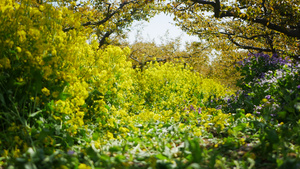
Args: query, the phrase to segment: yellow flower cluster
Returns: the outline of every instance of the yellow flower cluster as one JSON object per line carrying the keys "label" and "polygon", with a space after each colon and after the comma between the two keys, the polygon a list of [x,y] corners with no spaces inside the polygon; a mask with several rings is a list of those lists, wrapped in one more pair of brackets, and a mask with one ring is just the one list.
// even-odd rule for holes
{"label": "yellow flower cluster", "polygon": [[[15,78],[23,79],[27,86],[42,86],[33,88],[38,90],[38,96],[31,92],[31,98],[39,98],[41,103],[53,103],[49,113],[57,120],[61,120],[64,125],[69,126],[69,132],[74,134],[87,123],[98,123],[100,129],[107,129],[106,138],[115,139],[113,131],[118,131],[124,134],[133,130],[137,130],[136,125],[140,123],[163,122],[181,122],[187,115],[183,109],[191,105],[200,105],[213,95],[218,97],[230,94],[229,90],[212,79],[205,78],[191,71],[191,68],[182,64],[167,63],[163,64],[150,63],[144,71],[132,70],[132,64],[127,59],[131,49],[112,46],[108,46],[104,49],[98,49],[98,44],[95,37],[91,33],[93,29],[80,27],[80,15],[65,7],[54,7],[50,4],[45,3],[39,6],[28,5],[24,2],[18,3],[8,0],[3,0],[0,6],[0,31],[12,36],[0,36],[0,73],[4,71],[11,72],[17,71],[22,73]],[[208,123],[213,123],[216,128],[223,129],[228,116],[217,110],[207,110],[201,116],[201,125],[208,129]],[[192,111],[188,115],[194,126],[199,123],[199,116]],[[192,129],[197,135],[201,135],[201,129]],[[75,27],[65,33],[62,28]],[[51,139],[46,141],[51,142]]]}

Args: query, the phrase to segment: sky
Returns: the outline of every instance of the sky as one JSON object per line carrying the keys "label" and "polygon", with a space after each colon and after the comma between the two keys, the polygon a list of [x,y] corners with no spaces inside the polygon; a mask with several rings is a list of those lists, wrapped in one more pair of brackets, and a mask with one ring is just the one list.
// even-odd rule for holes
{"label": "sky", "polygon": [[199,41],[199,39],[198,38],[194,36],[190,36],[184,32],[177,26],[175,26],[175,23],[170,15],[167,15],[163,13],[161,13],[155,16],[156,17],[151,18],[149,22],[145,21],[135,21],[130,29],[131,30],[128,35],[129,35],[129,39],[128,39],[131,44],[135,41],[138,33],[140,31],[141,38],[137,38],[140,40],[142,37],[142,40],[148,42],[154,40],[157,44],[161,44],[161,37],[165,37],[164,36],[168,30],[168,36],[170,39],[174,39],[180,36],[182,42],[182,46],[181,49],[183,49],[185,42]]}

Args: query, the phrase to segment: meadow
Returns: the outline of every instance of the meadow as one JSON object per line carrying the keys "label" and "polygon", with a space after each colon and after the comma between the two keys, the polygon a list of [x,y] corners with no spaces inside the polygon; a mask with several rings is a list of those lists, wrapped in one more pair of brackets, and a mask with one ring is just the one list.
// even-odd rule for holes
{"label": "meadow", "polygon": [[[40,6],[39,10],[7,1],[6,6],[0,6],[0,87],[0,168],[24,168],[28,169],[43,168],[76,168],[80,169],[99,168],[150,168],[154,169],[175,168],[186,168],[190,169],[205,168],[300,168],[300,162],[300,115],[300,67],[299,63],[286,57],[261,53],[251,54],[245,59],[240,61],[236,67],[242,76],[236,85],[240,90],[234,90],[225,86],[216,79],[212,79],[195,72],[191,66],[180,63],[158,63],[155,58],[145,66],[143,70],[132,68],[132,62],[128,59],[131,49],[110,45],[102,49],[98,48],[98,43],[95,37],[90,35],[91,30],[71,30],[65,33],[59,23],[63,22],[62,13],[57,12],[51,5]],[[47,11],[48,16],[40,13]]]}

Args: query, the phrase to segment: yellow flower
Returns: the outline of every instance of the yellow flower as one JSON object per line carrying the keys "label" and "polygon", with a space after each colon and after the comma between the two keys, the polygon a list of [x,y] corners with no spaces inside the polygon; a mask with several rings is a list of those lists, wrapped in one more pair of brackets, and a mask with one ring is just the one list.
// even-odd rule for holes
{"label": "yellow flower", "polygon": [[52,97],[57,98],[59,96],[59,92],[57,91],[56,91],[52,93]]}
{"label": "yellow flower", "polygon": [[124,127],[120,127],[119,130],[120,132],[125,133],[129,132],[129,129]]}
{"label": "yellow flower", "polygon": [[23,141],[21,140],[19,136],[15,136],[14,138],[15,142],[19,145],[21,145]]}
{"label": "yellow flower", "polygon": [[23,30],[18,31],[17,33],[19,37],[19,41],[22,42],[26,41],[26,32]]}
{"label": "yellow flower", "polygon": [[100,141],[98,139],[97,142],[96,140],[94,144],[96,149],[97,147],[99,149],[101,145]]}
{"label": "yellow flower", "polygon": [[42,5],[40,5],[39,8],[42,12],[44,10],[44,6]]}
{"label": "yellow flower", "polygon": [[16,47],[17,52],[20,53],[22,50],[20,47]]}
{"label": "yellow flower", "polygon": [[200,128],[196,128],[194,132],[195,135],[197,136],[201,136],[202,134],[201,129]]}
{"label": "yellow flower", "polygon": [[239,142],[240,142],[240,144],[244,145],[245,143],[245,138],[241,138]]}
{"label": "yellow flower", "polygon": [[9,151],[5,149],[3,153],[3,156],[6,157],[7,157],[9,152],[7,152]]}
{"label": "yellow flower", "polygon": [[248,113],[246,115],[247,118],[252,117],[253,117],[252,114]]}
{"label": "yellow flower", "polygon": [[68,169],[68,167],[64,165],[60,165],[59,168],[60,169]]}
{"label": "yellow flower", "polygon": [[14,158],[20,157],[21,154],[20,149],[16,148],[13,153],[13,157],[16,157]]}
{"label": "yellow flower", "polygon": [[268,101],[265,97],[263,100],[262,98],[262,102],[265,103]]}
{"label": "yellow flower", "polygon": [[45,87],[41,90],[42,92],[45,96],[49,96],[50,95],[50,91]]}
{"label": "yellow flower", "polygon": [[107,132],[107,137],[110,139],[114,139],[114,137],[112,133],[111,132]]}
{"label": "yellow flower", "polygon": [[78,167],[78,169],[91,169],[91,167],[86,165],[87,164],[81,163]]}
{"label": "yellow flower", "polygon": [[0,60],[0,68],[3,68],[1,67],[6,68],[11,68],[10,60],[6,57],[5,57],[1,59]]}

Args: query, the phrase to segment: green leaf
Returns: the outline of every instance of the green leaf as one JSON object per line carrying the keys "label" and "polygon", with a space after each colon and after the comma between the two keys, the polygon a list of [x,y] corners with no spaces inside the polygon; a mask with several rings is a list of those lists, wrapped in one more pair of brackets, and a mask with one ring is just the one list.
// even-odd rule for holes
{"label": "green leaf", "polygon": [[268,129],[270,130],[266,130],[267,136],[268,134],[268,139],[270,142],[271,143],[278,143],[279,142],[279,138],[275,130],[273,129]]}
{"label": "green leaf", "polygon": [[112,146],[114,147],[110,147],[109,150],[111,152],[116,152],[121,151],[121,148],[117,146]]}
{"label": "green leaf", "polygon": [[278,117],[283,118],[283,120],[286,116],[286,111],[283,111],[278,113]]}
{"label": "green leaf", "polygon": [[94,132],[92,136],[92,138],[95,142],[99,137],[99,133],[98,132]]}
{"label": "green leaf", "polygon": [[41,110],[38,111],[29,115],[29,117],[33,117],[40,113],[41,112],[43,111]]}
{"label": "green leaf", "polygon": [[6,106],[6,103],[4,97],[2,93],[0,93],[0,100],[2,104],[2,105]]}
{"label": "green leaf", "polygon": [[157,154],[155,157],[160,160],[167,160],[168,158],[162,154]]}

